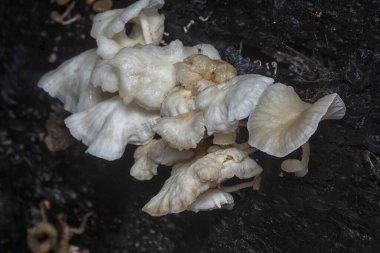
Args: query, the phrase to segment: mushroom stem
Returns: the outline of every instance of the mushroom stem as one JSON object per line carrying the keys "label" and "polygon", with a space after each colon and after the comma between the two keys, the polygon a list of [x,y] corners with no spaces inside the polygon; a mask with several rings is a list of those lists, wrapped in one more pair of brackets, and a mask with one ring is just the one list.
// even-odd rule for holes
{"label": "mushroom stem", "polygon": [[138,15],[141,26],[145,43],[148,44],[152,43],[153,41],[150,31],[149,23],[147,17],[144,12],[145,11],[141,11],[140,15],[139,16]]}
{"label": "mushroom stem", "polygon": [[236,137],[236,131],[232,131],[234,132],[226,133],[214,133],[213,144],[220,145],[229,145],[235,143]]}
{"label": "mushroom stem", "polygon": [[258,175],[251,181],[242,183],[230,186],[225,186],[219,185],[218,188],[219,189],[224,192],[231,193],[229,192],[234,192],[245,188],[249,188],[251,187],[256,190],[258,190],[259,186],[259,181],[261,180],[261,176],[259,175]]}
{"label": "mushroom stem", "polygon": [[294,159],[290,159],[283,161],[281,165],[281,169],[286,172],[294,172],[296,177],[301,177],[305,176],[308,172],[308,166],[310,154],[310,151],[309,142],[306,142],[302,147],[302,159],[300,160]]}
{"label": "mushroom stem", "polygon": [[44,201],[41,201],[39,205],[41,218],[43,222],[48,222],[46,212],[47,209],[50,209],[50,203],[46,200],[42,200]]}
{"label": "mushroom stem", "polygon": [[257,149],[253,147],[252,147],[247,143],[249,142],[244,142],[246,143],[240,143],[238,144],[236,143],[232,145],[234,147],[244,151],[248,153],[249,154],[251,154],[257,151]]}

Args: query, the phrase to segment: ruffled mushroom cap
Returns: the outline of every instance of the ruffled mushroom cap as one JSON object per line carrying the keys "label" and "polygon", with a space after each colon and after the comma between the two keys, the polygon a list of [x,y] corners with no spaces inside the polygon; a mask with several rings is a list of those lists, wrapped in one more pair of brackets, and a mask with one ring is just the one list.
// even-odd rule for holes
{"label": "ruffled mushroom cap", "polygon": [[234,77],[227,82],[211,86],[199,93],[196,99],[196,108],[201,109],[204,113],[206,126],[209,136],[215,132],[230,133],[236,129],[238,121],[249,116],[250,111],[255,107],[259,98],[263,92],[273,81],[273,79],[264,76],[256,75],[245,75]]}
{"label": "ruffled mushroom cap", "polygon": [[114,93],[118,91],[118,76],[114,68],[110,65],[108,60],[99,60],[96,65],[92,74],[91,78],[91,82],[94,87],[99,87],[103,90],[101,91],[107,92]]}
{"label": "ruffled mushroom cap", "polygon": [[[176,80],[174,63],[181,61],[188,56],[187,53],[194,51],[203,46],[199,45],[186,49],[181,42],[177,40],[172,42],[168,46],[160,47],[151,45],[141,46],[137,46],[133,48],[123,48],[110,62],[119,74],[119,94],[127,105],[133,100],[138,104],[148,110],[159,110],[166,95],[176,84]],[[209,49],[202,52],[208,55],[213,55],[218,57],[220,56],[215,54],[213,47],[206,47]]]}
{"label": "ruffled mushroom cap", "polygon": [[69,129],[71,133],[76,139],[81,140],[84,144],[88,146],[87,152],[95,156],[108,160],[114,160],[120,158],[124,152],[125,148],[128,143],[138,145],[143,145],[153,138],[154,134],[153,127],[156,123],[156,120],[160,117],[158,113],[154,112],[146,111],[133,103],[125,105],[120,98],[116,96],[100,103],[82,112],[73,114],[65,120],[65,124]]}
{"label": "ruffled mushroom cap", "polygon": [[185,89],[190,90],[195,94],[196,94],[205,88],[211,85],[221,83],[226,81],[237,75],[237,72],[235,68],[227,62],[220,60],[214,60],[204,55],[200,54],[196,54],[188,57],[181,62],[175,64],[176,72],[176,79]]}
{"label": "ruffled mushroom cap", "polygon": [[159,165],[159,164],[154,162],[150,157],[150,154],[151,150],[155,145],[158,141],[158,140],[153,139],[146,144],[137,148],[134,154],[134,158],[135,162],[130,171],[130,175],[136,179],[141,181],[146,180],[150,180],[153,176],[157,174],[157,169]]}
{"label": "ruffled mushroom cap", "polygon": [[204,120],[202,112],[195,111],[191,111],[191,112],[178,115],[174,117],[164,117],[158,120],[157,124],[154,128],[155,131],[173,147],[180,150],[185,149],[196,148],[197,144],[201,141],[204,135]]}
{"label": "ruffled mushroom cap", "polygon": [[195,109],[195,98],[190,91],[180,86],[177,86],[170,90],[161,105],[161,109],[160,111],[162,116],[167,117],[171,117],[186,113],[191,111]]}
{"label": "ruffled mushroom cap", "polygon": [[224,192],[218,189],[210,189],[200,195],[192,204],[187,207],[187,210],[195,212],[204,211],[223,208],[224,209],[232,209],[234,205],[234,200],[231,194],[226,192]]}
{"label": "ruffled mushroom cap", "polygon": [[[120,49],[126,47],[132,47],[138,44],[159,44],[162,38],[164,30],[164,15],[159,14],[157,10],[164,5],[164,0],[141,0],[134,3],[126,8],[107,11],[96,15],[94,18],[93,25],[91,31],[91,36],[96,39],[98,46],[97,53],[104,59],[112,59]],[[128,36],[125,27],[127,23],[135,23],[131,31]]]}
{"label": "ruffled mushroom cap", "polygon": [[346,109],[342,99],[336,94],[330,94],[320,99],[314,104],[305,103],[297,95],[292,87],[279,83],[269,87],[260,98],[257,105],[249,117],[247,125],[249,133],[249,144],[254,147],[273,156],[282,157],[297,149],[309,140],[316,130],[320,121],[326,119],[340,119],[344,116]]}
{"label": "ruffled mushroom cap", "polygon": [[103,94],[99,88],[96,88],[91,85],[91,76],[97,62],[100,58],[96,53],[95,49],[91,49],[62,63],[58,68],[49,72],[42,76],[38,83],[38,86],[48,92],[50,96],[58,98],[64,105],[64,109],[73,113],[82,111],[109,97],[109,94]]}
{"label": "ruffled mushroom cap", "polygon": [[135,163],[132,167],[130,173],[133,177],[139,180],[150,180],[153,176],[157,174],[157,167],[161,164],[167,166],[172,166],[173,164],[187,160],[194,156],[194,151],[180,151],[176,149],[170,147],[167,142],[162,139],[158,140],[153,139],[145,145],[141,146],[137,148],[134,154]]}
{"label": "ruffled mushroom cap", "polygon": [[144,206],[143,210],[153,216],[161,216],[170,213],[177,213],[186,210],[188,206],[195,202],[198,197],[209,189],[214,188],[225,180],[235,176],[242,179],[254,177],[262,172],[262,169],[253,159],[249,158],[247,153],[235,148],[216,150],[214,153],[210,153],[199,159],[195,159],[188,162],[178,164],[173,167],[171,176],[166,181],[161,191]]}

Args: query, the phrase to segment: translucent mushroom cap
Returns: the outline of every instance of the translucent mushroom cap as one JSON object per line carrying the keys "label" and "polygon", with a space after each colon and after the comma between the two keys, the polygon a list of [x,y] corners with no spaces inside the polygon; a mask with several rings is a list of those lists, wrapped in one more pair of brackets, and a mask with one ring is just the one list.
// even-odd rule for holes
{"label": "translucent mushroom cap", "polygon": [[87,152],[95,156],[108,160],[114,160],[120,158],[124,152],[127,143],[139,145],[143,145],[153,138],[154,134],[153,127],[160,116],[155,112],[146,111],[133,103],[125,105],[119,97],[115,96],[96,105],[82,112],[73,114],[65,119],[65,123],[74,137],[88,146]]}
{"label": "translucent mushroom cap", "polygon": [[86,109],[107,98],[107,94],[102,93],[100,89],[96,88],[91,85],[91,77],[95,67],[100,58],[96,53],[95,48],[84,52],[66,61],[54,70],[50,71],[41,77],[38,83],[38,86],[48,92],[50,96],[58,98],[64,105],[65,110],[75,113]]}
{"label": "translucent mushroom cap", "polygon": [[306,103],[301,100],[292,87],[280,83],[276,83],[268,88],[260,98],[255,108],[249,117],[247,125],[249,133],[249,144],[254,147],[271,155],[279,157],[285,156],[306,143],[316,130],[320,121],[326,119],[341,119],[345,114],[345,106],[341,98],[336,94],[331,94],[319,99],[316,103],[312,104]]}
{"label": "translucent mushroom cap", "polygon": [[259,75],[250,74],[246,75],[236,76],[225,82],[208,87],[199,93],[196,99],[196,108],[200,109],[204,112],[207,131],[210,135],[215,132],[228,133],[233,132],[238,121],[249,116],[250,111],[255,107],[260,97],[267,87],[273,83],[273,79],[271,78]]}

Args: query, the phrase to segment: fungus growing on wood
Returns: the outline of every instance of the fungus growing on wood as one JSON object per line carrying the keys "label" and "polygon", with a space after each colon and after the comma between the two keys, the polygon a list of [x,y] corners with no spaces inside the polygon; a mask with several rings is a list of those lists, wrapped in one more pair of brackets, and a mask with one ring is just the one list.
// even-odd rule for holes
{"label": "fungus growing on wood", "polygon": [[191,204],[195,202],[198,197],[209,189],[215,188],[225,180],[235,176],[242,179],[251,178],[261,173],[262,169],[253,159],[249,158],[247,153],[236,148],[229,148],[227,149],[221,149],[206,155],[198,159],[194,159],[188,162],[181,163],[174,165],[171,176],[165,183],[161,191],[144,206],[143,210],[153,216],[161,216],[170,213],[177,213],[186,210]]}

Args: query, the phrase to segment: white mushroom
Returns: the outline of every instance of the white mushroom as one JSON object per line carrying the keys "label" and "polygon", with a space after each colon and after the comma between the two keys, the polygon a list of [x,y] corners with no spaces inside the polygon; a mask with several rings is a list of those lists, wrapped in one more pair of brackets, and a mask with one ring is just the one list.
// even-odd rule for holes
{"label": "white mushroom", "polygon": [[177,81],[186,89],[192,91],[193,94],[196,94],[204,89],[208,86],[224,82],[236,76],[237,72],[235,68],[227,62],[220,60],[215,60],[201,54],[196,54],[188,57],[181,62],[175,64]]}
{"label": "white mushroom", "polygon": [[173,167],[171,176],[165,183],[161,191],[144,206],[143,210],[153,216],[159,216],[171,213],[177,213],[185,210],[203,193],[211,188],[215,188],[226,179],[231,178],[235,176],[242,179],[254,177],[262,172],[262,169],[253,159],[249,158],[247,153],[241,150],[234,148],[216,150],[214,153],[210,153],[199,159],[195,159],[191,161],[177,164]]}
{"label": "white mushroom", "polygon": [[[176,84],[176,79],[174,63],[181,61],[191,53],[196,52],[198,48],[204,46],[200,45],[192,47],[186,49],[180,41],[177,40],[172,42],[167,46],[161,47],[151,45],[139,46],[132,48],[124,48],[109,62],[116,70],[119,74],[119,93],[123,100],[127,104],[134,100],[139,105],[149,110],[159,110],[166,95]],[[208,45],[207,50],[203,50],[204,54],[219,58],[216,49]]]}
{"label": "white mushroom", "polygon": [[99,57],[96,53],[95,49],[91,49],[80,54],[64,62],[56,69],[49,72],[42,76],[38,83],[38,86],[48,92],[50,96],[58,98],[64,105],[64,109],[73,113],[82,111],[109,97],[109,95],[102,93],[100,89],[96,88],[91,85],[91,76]]}
{"label": "white mushroom", "polygon": [[224,192],[218,189],[210,189],[198,196],[198,198],[191,204],[187,207],[187,210],[195,212],[204,211],[223,208],[224,209],[232,209],[234,205],[234,200],[231,194],[226,192]]}
{"label": "white mushroom", "polygon": [[204,135],[204,122],[203,113],[198,111],[191,111],[191,112],[178,115],[174,117],[164,117],[158,120],[157,124],[154,128],[155,131],[173,147],[180,150],[185,149],[196,148],[198,142],[200,142]]}
{"label": "white mushroom", "polygon": [[199,93],[196,99],[196,107],[204,111],[205,123],[209,136],[215,132],[226,133],[234,132],[237,126],[238,121],[249,116],[250,111],[255,107],[261,95],[273,81],[273,79],[264,76],[251,74],[234,77],[227,82],[211,86]]}
{"label": "white mushroom", "polygon": [[108,160],[114,160],[121,157],[127,144],[143,145],[153,138],[154,134],[153,127],[159,117],[158,113],[146,111],[132,103],[125,105],[120,98],[116,96],[100,103],[82,112],[73,114],[65,120],[65,124],[69,129],[71,133],[76,139],[81,140],[84,144],[88,146],[87,152],[95,156]]}
{"label": "white mushroom", "polygon": [[305,176],[308,172],[308,162],[309,164],[310,151],[309,142],[306,142],[302,147],[302,159],[300,160],[294,159],[290,159],[283,161],[281,165],[281,169],[286,172],[292,172],[296,174],[294,175],[298,177],[302,177]]}
{"label": "white mushroom", "polygon": [[137,148],[134,154],[135,163],[132,167],[130,173],[133,177],[139,180],[150,180],[153,176],[157,174],[157,169],[160,164],[167,166],[172,166],[173,164],[187,160],[194,156],[194,151],[180,151],[176,149],[170,147],[167,142],[162,139],[158,140],[153,139],[146,144]]}
{"label": "white mushroom", "polygon": [[344,116],[346,108],[340,97],[336,94],[330,94],[320,99],[313,104],[303,102],[297,95],[292,87],[278,83],[269,87],[260,98],[257,105],[249,117],[247,125],[249,133],[249,144],[254,147],[273,156],[281,157],[285,156],[305,144],[316,130],[320,121],[326,119],[340,119]]}
{"label": "white mushroom", "polygon": [[[98,46],[97,52],[103,59],[111,59],[121,48],[128,47],[132,47],[138,44],[159,44],[162,38],[164,30],[164,15],[159,14],[157,10],[164,5],[164,0],[140,0],[123,9],[117,9],[108,11],[98,14],[94,17],[93,25],[91,31],[91,36],[96,39]],[[133,23],[133,27],[131,31],[126,31],[126,23]]]}
{"label": "white mushroom", "polygon": [[178,86],[173,88],[173,89],[169,91],[161,105],[161,109],[160,111],[162,116],[172,117],[175,116],[189,112],[195,109],[195,96],[192,95],[192,92],[180,86]]}
{"label": "white mushroom", "polygon": [[157,169],[159,165],[159,164],[154,162],[150,157],[150,152],[153,147],[154,147],[158,140],[153,139],[146,144],[137,148],[134,154],[134,158],[135,162],[130,171],[130,175],[136,179],[141,181],[146,180],[150,180],[153,176],[157,174]]}

